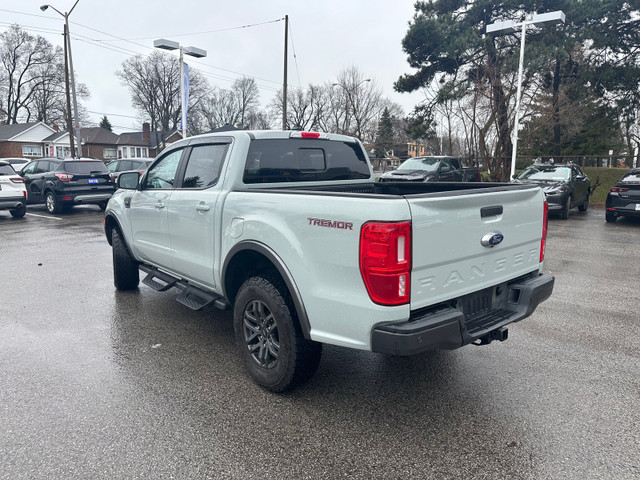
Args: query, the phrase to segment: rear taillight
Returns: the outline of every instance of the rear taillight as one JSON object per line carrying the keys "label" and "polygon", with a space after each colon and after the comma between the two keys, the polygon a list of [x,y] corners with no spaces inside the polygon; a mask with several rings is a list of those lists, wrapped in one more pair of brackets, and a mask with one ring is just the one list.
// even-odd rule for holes
{"label": "rear taillight", "polygon": [[548,203],[545,200],[543,210],[543,224],[541,244],[540,253],[540,262],[543,262],[544,258],[545,251],[546,245],[546,240],[548,228]]}
{"label": "rear taillight", "polygon": [[24,178],[18,177],[11,177],[10,180],[14,183],[25,183],[25,182]]}
{"label": "rear taillight", "polygon": [[370,222],[362,225],[360,241],[360,266],[361,274],[370,297],[373,302],[383,305],[399,305],[409,303],[410,299],[411,245],[411,222],[393,223],[384,223]]}
{"label": "rear taillight", "polygon": [[68,182],[72,180],[73,176],[74,175],[61,173],[55,173],[56,177],[62,182]]}
{"label": "rear taillight", "polygon": [[610,191],[615,193],[626,192],[630,189],[629,188],[623,187],[619,187],[613,186],[615,187],[611,187]]}

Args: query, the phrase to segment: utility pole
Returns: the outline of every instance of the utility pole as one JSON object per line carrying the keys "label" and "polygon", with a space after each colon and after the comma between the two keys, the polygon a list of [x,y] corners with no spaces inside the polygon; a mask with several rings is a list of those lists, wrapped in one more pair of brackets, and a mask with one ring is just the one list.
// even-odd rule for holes
{"label": "utility pole", "polygon": [[65,71],[66,102],[67,114],[67,129],[70,141],[70,149],[71,155],[73,158],[73,153],[75,150],[73,125],[71,107],[70,87],[69,80],[68,55],[67,54],[67,35],[68,35],[66,22],[65,22],[63,35],[64,39],[64,49]]}
{"label": "utility pole", "polygon": [[284,49],[284,66],[283,89],[283,114],[282,129],[285,130],[287,129],[287,77],[288,55],[288,15],[285,15],[285,26]]}

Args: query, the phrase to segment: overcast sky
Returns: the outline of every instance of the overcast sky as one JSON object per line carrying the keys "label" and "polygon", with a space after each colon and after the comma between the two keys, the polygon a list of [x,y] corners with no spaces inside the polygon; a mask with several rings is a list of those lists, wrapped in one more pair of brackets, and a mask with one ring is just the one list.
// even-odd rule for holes
{"label": "overcast sky", "polygon": [[[366,78],[375,80],[385,96],[398,103],[409,113],[415,104],[423,99],[423,93],[400,94],[393,91],[393,82],[401,75],[411,71],[400,45],[414,12],[414,0],[326,0],[322,2],[270,0],[238,0],[231,2],[197,0],[167,1],[80,0],[69,17],[76,80],[88,86],[92,97],[85,104],[94,123],[106,114],[116,131],[140,130],[140,117],[132,107],[129,92],[115,75],[124,60],[137,54],[148,55],[153,49],[153,39],[164,38],[177,41],[184,46],[194,46],[207,51],[207,57],[200,59],[187,58],[190,66],[201,71],[213,87],[229,88],[235,79],[243,76],[254,77],[259,87],[262,106],[267,105],[282,86],[284,49],[284,16],[288,14],[290,27],[288,82],[290,86],[317,84],[335,80],[341,70],[355,64]],[[34,35],[42,35],[54,45],[62,46],[63,18],[51,8],[44,12],[39,9],[43,2],[36,0],[1,0],[0,5],[0,32],[17,23]],[[50,4],[62,12],[70,10],[76,0],[51,0]]]}

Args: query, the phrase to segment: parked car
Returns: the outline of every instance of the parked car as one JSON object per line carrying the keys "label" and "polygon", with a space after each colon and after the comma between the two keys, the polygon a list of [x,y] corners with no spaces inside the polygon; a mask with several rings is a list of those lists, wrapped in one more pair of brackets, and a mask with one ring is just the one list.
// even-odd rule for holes
{"label": "parked car", "polygon": [[180,289],[177,301],[197,311],[208,305],[233,310],[235,338],[244,364],[256,383],[278,393],[309,378],[318,367],[323,343],[394,355],[412,355],[434,348],[455,349],[471,343],[484,344],[508,339],[508,325],[526,318],[552,293],[554,278],[542,273],[547,227],[547,205],[540,187],[530,184],[478,183],[469,188],[467,183],[377,182],[363,145],[353,137],[315,132],[235,130],[190,137],[168,146],[142,177],[138,172],[124,173],[116,180],[120,187],[109,201],[105,215],[105,236],[112,246],[114,285],[119,290],[137,289],[142,269],[146,286],[161,291]]}
{"label": "parked car", "polygon": [[579,165],[569,163],[565,164],[534,164],[527,168],[515,178],[514,183],[534,183],[539,184],[545,193],[549,204],[549,213],[557,214],[563,219],[568,219],[570,210],[576,206],[582,213],[588,210],[591,189],[590,180]]}
{"label": "parked car", "polygon": [[153,159],[145,158],[129,158],[127,159],[120,159],[111,161],[106,164],[109,171],[113,174],[116,179],[122,172],[138,171],[142,175],[144,172],[153,161]]}
{"label": "parked car", "polygon": [[630,170],[623,175],[610,190],[606,199],[606,209],[605,218],[607,222],[615,222],[619,216],[631,216],[640,217],[640,168]]}
{"label": "parked car", "polygon": [[115,184],[112,175],[101,160],[93,159],[76,159],[40,158],[29,163],[22,171],[27,190],[27,198],[28,204],[45,204],[47,209],[51,213],[60,213],[67,208],[80,204],[97,204],[101,209],[105,208],[108,201],[115,190]]}
{"label": "parked car", "polygon": [[21,169],[30,162],[30,160],[25,158],[15,157],[9,157],[7,158],[2,158],[0,159],[1,161],[5,161],[12,165],[16,173],[20,173]]}
{"label": "parked car", "polygon": [[477,167],[463,167],[462,162],[459,158],[443,156],[426,156],[406,159],[396,170],[384,173],[380,176],[379,181],[385,182],[394,181],[437,182],[453,182],[468,181],[475,182],[480,181],[479,171]]}
{"label": "parked car", "polygon": [[24,179],[17,174],[11,164],[4,160],[0,160],[0,210],[9,210],[10,214],[15,218],[20,218],[24,216],[26,212],[26,192]]}

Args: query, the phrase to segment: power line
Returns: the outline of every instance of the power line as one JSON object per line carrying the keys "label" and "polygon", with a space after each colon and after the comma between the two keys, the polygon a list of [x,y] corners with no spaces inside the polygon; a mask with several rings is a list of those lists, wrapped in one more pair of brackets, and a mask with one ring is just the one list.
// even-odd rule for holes
{"label": "power line", "polygon": [[291,26],[291,22],[289,22],[289,31],[291,38],[291,43],[293,52],[294,62],[296,68],[296,72],[298,79],[298,85],[301,89],[302,88],[300,78],[299,70],[297,60],[297,54],[296,54],[292,31]]}

